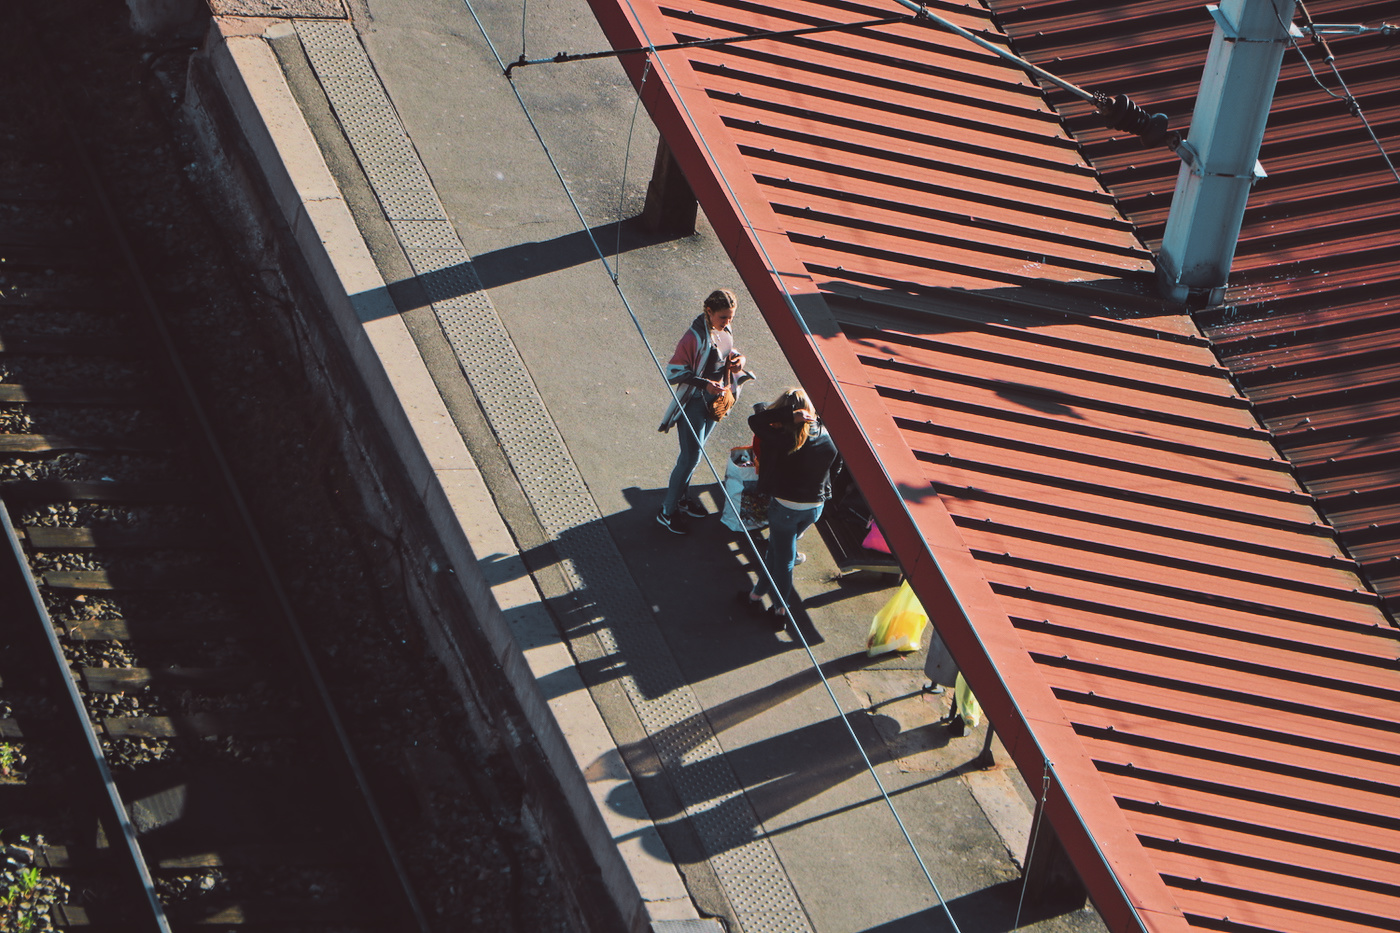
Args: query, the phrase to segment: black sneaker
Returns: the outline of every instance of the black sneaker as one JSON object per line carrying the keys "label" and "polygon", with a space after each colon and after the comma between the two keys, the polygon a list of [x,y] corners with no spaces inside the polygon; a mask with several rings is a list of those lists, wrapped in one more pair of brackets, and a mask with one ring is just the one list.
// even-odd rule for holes
{"label": "black sneaker", "polygon": [[677,507],[677,511],[681,514],[693,519],[702,519],[706,517],[710,514],[702,503],[693,498],[687,497],[680,500]]}
{"label": "black sneaker", "polygon": [[679,515],[668,516],[664,511],[659,511],[656,517],[657,522],[667,530],[674,534],[683,535],[688,533]]}

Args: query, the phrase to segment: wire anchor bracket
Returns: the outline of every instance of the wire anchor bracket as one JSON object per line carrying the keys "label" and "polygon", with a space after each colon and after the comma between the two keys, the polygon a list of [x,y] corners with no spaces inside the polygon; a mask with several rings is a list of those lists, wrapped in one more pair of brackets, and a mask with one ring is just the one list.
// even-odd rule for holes
{"label": "wire anchor bracket", "polygon": [[503,73],[510,79],[515,68],[530,65],[553,63],[563,63],[681,49],[717,47],[730,44],[768,39],[779,39],[827,32],[896,24],[914,20],[918,16],[901,15],[847,23],[838,23],[776,31],[767,31],[720,38],[692,40],[660,45],[651,45],[623,49],[571,54],[562,51],[549,58],[527,59],[524,54],[506,66]]}

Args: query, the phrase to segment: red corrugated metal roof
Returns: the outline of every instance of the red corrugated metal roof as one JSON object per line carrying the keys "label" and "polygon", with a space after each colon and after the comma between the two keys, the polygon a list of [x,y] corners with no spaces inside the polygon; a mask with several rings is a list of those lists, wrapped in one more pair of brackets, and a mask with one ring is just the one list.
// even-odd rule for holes
{"label": "red corrugated metal roof", "polygon": [[[995,56],[930,27],[908,25],[658,55],[641,95],[798,375],[814,397],[906,571],[1013,756],[1035,786],[1051,763],[1048,813],[1111,930],[1400,930],[1400,675],[1396,632],[1191,320],[1154,296],[1152,261],[1035,86]],[[849,2],[689,2],[682,7],[637,0],[592,0],[615,48],[888,15],[889,7]],[[937,11],[986,36],[997,33],[982,7],[937,3]],[[628,56],[628,73],[641,84],[643,61]]]}
{"label": "red corrugated metal roof", "polygon": [[[1260,158],[1269,174],[1252,192],[1224,306],[1198,315],[1198,321],[1309,490],[1393,615],[1400,611],[1400,357],[1400,187],[1360,120],[1318,86],[1295,50],[1287,52]],[[1127,93],[1150,111],[1167,113],[1176,127],[1186,130],[1213,22],[1197,0],[1153,0],[991,0],[990,6],[1022,55],[1085,87]],[[1050,94],[1085,153],[1150,247],[1159,245],[1179,165],[1167,150],[1145,151],[1135,139],[1106,129],[1091,107],[1057,90]],[[1375,34],[1329,39],[1343,77],[1394,162],[1400,159],[1400,45]],[[1318,23],[1400,23],[1400,4],[1311,0],[1308,11]],[[1328,88],[1341,91],[1319,52],[1303,41],[1301,47]]]}

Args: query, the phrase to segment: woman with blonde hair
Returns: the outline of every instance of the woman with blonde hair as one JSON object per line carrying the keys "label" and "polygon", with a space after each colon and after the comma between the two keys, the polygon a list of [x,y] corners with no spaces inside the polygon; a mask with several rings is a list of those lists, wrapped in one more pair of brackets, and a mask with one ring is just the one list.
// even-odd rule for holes
{"label": "woman with blonde hair", "polygon": [[772,595],[773,606],[769,611],[775,628],[781,629],[788,619],[784,606],[792,604],[795,598],[792,582],[793,568],[797,562],[796,540],[820,517],[825,500],[830,496],[830,470],[837,457],[836,446],[817,418],[812,402],[804,390],[795,387],[749,418],[749,424],[758,440],[759,466],[758,490],[769,494],[769,539],[762,563],[766,570],[751,591],[741,591],[739,597],[751,611],[761,612],[763,595]]}

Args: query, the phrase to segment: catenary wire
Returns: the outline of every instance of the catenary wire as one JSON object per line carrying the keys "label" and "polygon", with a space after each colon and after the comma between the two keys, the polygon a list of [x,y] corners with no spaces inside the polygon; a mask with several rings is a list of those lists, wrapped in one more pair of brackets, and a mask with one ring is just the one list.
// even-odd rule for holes
{"label": "catenary wire", "polygon": [[1400,184],[1400,173],[1362,110],[1359,102],[1350,91],[1337,65],[1335,56],[1326,39],[1317,32],[1302,0],[1298,0],[1297,7],[1301,11],[1310,30],[1314,42],[1323,48],[1325,62],[1330,68],[1344,93],[1338,94],[1326,86],[1319,77],[1311,62],[1288,30],[1288,25],[1279,19],[1280,24],[1289,35],[1288,44],[1298,55],[1315,84],[1326,94],[1345,103],[1349,111],[1360,120],[1392,175]]}
{"label": "catenary wire", "polygon": [[624,205],[626,192],[626,184],[633,138],[643,93],[650,70],[650,58],[645,61],[642,77],[638,88],[626,144],[619,195],[616,229],[616,243],[612,276],[615,285],[619,287],[621,246]]}
{"label": "catenary wire", "polygon": [[[849,734],[877,788],[945,914],[956,933],[961,932],[948,905],[902,818],[885,788],[847,716],[841,706],[829,681],[820,667],[808,641],[797,624],[785,599],[780,594],[775,596],[782,604],[793,631],[801,641],[804,649]],[[757,234],[742,205],[704,137],[697,129],[696,136],[714,165],[719,178],[729,192],[745,226],[749,229],[763,254],[763,259],[775,281],[779,283],[789,310],[807,335],[812,336],[791,295]],[[626,0],[629,11],[648,45],[654,45],[630,0]],[[658,73],[675,89],[676,85],[663,61],[658,56],[656,60]],[[692,127],[697,125],[678,89],[676,97]],[[833,378],[832,382],[845,397],[839,381]],[[770,587],[777,595],[778,589],[769,576]],[[759,566],[767,576],[767,569],[760,560]],[[747,534],[751,547],[755,547],[751,537]],[[818,354],[825,366],[825,359]]]}
{"label": "catenary wire", "polygon": [[[955,933],[962,933],[948,905],[875,768],[805,636],[763,562],[759,560],[757,564],[786,614],[790,629],[797,636],[870,775]],[[570,189],[518,87],[511,81],[512,90],[546,157],[559,180],[580,222],[632,321],[658,373],[665,379],[665,369],[642,328],[639,320]],[[476,23],[503,72],[508,75],[505,64],[470,1],[462,0]],[[725,501],[737,507],[724,488],[722,478],[703,446],[699,444],[703,458],[718,482]],[[806,331],[806,327],[784,285],[784,292],[790,309]],[[674,83],[661,60],[656,58],[658,71],[673,88]],[[698,434],[682,408],[681,419],[698,443]],[[758,554],[757,543],[746,529],[744,534],[754,554]],[[679,403],[674,387],[666,381],[674,402]],[[772,264],[765,251],[765,259],[772,272]],[[744,222],[752,232],[753,228],[745,215]],[[646,36],[649,48],[655,45]],[[725,185],[730,185],[720,172]],[[687,109],[687,118],[692,119]]]}
{"label": "catenary wire", "polygon": [[[696,130],[695,136],[715,167],[718,179],[728,192],[743,224],[747,228],[759,250],[770,274],[781,290],[790,314],[809,338],[813,337],[793,298],[785,280],[779,272],[757,230],[747,215],[741,201],[703,134],[698,131],[698,125],[675,81],[669,73],[664,61],[658,56],[656,60],[658,73],[672,88],[686,119]],[[843,712],[842,719],[866,762],[868,769],[887,804],[895,820],[924,872],[926,878],[938,897],[950,921],[956,929],[956,924],[903,822],[859,743],[849,722]],[[835,375],[816,341],[811,339],[813,351],[826,369],[832,385],[850,410],[852,407],[841,382]],[[1143,930],[1147,928],[1131,898],[1127,896],[1116,873],[1110,873],[1113,883]],[[638,13],[630,0],[625,0],[634,24],[648,44],[654,46]],[[945,589],[966,617],[960,599],[943,574],[942,568],[934,561],[932,566],[942,579]],[[1066,803],[1082,819],[1074,800],[1056,773],[1056,782]],[[1055,774],[1055,763],[1037,747],[1048,773]],[[893,489],[897,487],[881,461],[876,459],[886,481]],[[1107,862],[1096,839],[1090,834],[1089,841],[1101,859]],[[835,704],[836,699],[829,683],[817,668],[823,684]],[[1014,705],[1014,694],[1003,681],[1003,689]],[[804,636],[803,645],[815,665],[815,658]],[[992,49],[1000,55],[1019,62],[1016,57],[1000,50]],[[983,40],[967,34],[977,45],[990,45]],[[908,514],[908,508],[901,498],[901,506],[912,524],[914,518]],[[1089,93],[1070,85],[1069,89],[1082,96]],[[976,629],[971,629],[972,636],[980,641]],[[1068,83],[1056,78],[1053,83],[1064,85]],[[1038,745],[1032,732],[1029,739]],[[993,671],[1000,678],[1000,672],[993,666]],[[864,429],[857,424],[855,428],[863,433]],[[1040,72],[1035,66],[1030,66],[1033,72]],[[959,35],[966,30],[954,29]],[[896,0],[904,5],[908,0]],[[801,631],[794,625],[794,630]]]}
{"label": "catenary wire", "polygon": [[[594,236],[591,228],[584,217],[555,160],[518,88],[511,82],[513,91],[544,153],[570,202],[572,207],[611,281],[641,338],[654,366],[665,381],[665,369],[650,342],[646,336],[628,298],[620,285],[619,277],[614,267],[609,264],[605,254]],[[711,472],[720,482],[721,493],[724,497],[726,502],[737,510],[739,505],[728,496],[717,468],[701,444],[702,456]],[[470,0],[463,0],[481,31],[499,65],[505,70],[505,66],[483,25],[471,5]],[[699,441],[698,434],[693,424],[682,410],[681,420],[685,423],[686,429],[690,430],[693,438]],[[776,585],[761,560],[756,562],[771,588],[776,592]],[[758,546],[750,532],[745,528],[744,535],[752,550],[757,554]],[[666,382],[673,400],[679,405],[679,399],[673,386]],[[783,605],[784,610],[791,620],[790,608],[782,597],[777,598]],[[815,659],[804,637],[801,639],[815,665]],[[828,684],[827,688],[833,702],[837,702],[835,696]],[[873,766],[866,757],[866,763],[873,776]],[[825,678],[818,665],[817,672],[825,684]],[[793,628],[801,638],[801,634],[794,621]],[[857,745],[864,758],[864,750],[857,740]],[[851,730],[852,739],[856,738],[853,730]],[[880,780],[876,777],[877,786]],[[850,729],[849,723],[846,728]],[[838,712],[840,708],[837,703]]]}
{"label": "catenary wire", "polygon": [[1036,817],[1032,829],[1022,873],[1022,882],[1012,931],[1020,929],[1020,921],[1027,885],[1041,826],[1044,819],[1048,794],[1050,775],[1048,762],[1042,773],[1042,792],[1036,811]]}

